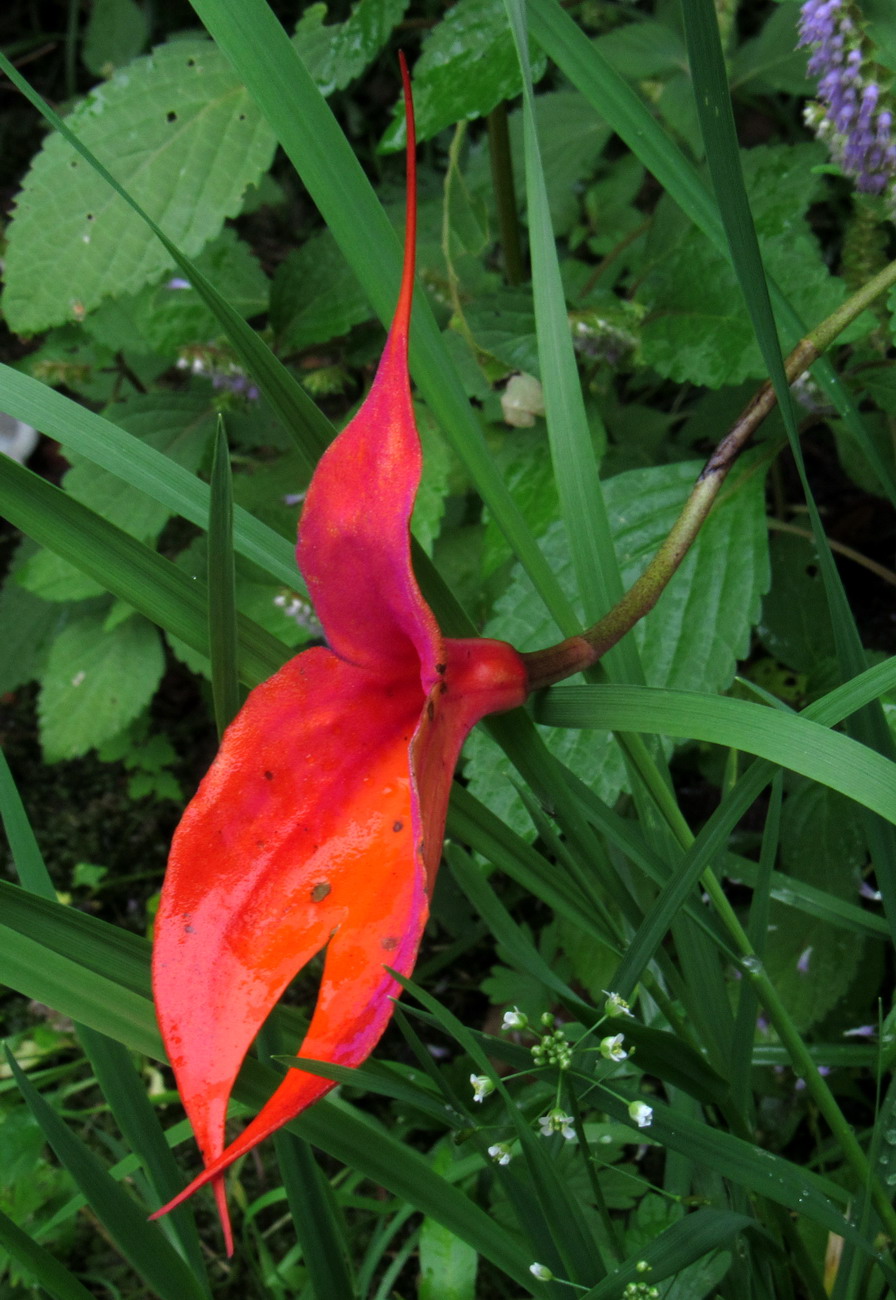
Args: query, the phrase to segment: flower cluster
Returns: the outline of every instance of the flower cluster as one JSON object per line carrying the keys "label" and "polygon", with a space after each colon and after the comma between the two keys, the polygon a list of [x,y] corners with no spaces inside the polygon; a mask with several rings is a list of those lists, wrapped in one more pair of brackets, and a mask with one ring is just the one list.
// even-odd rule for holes
{"label": "flower cluster", "polygon": [[799,44],[813,49],[808,65],[809,76],[818,77],[818,101],[808,106],[805,119],[812,130],[827,145],[836,164],[855,181],[858,191],[871,194],[885,194],[891,207],[896,206],[896,142],[893,135],[893,111],[890,85],[885,84],[886,73],[871,59],[871,48],[850,0],[805,0],[801,11]]}

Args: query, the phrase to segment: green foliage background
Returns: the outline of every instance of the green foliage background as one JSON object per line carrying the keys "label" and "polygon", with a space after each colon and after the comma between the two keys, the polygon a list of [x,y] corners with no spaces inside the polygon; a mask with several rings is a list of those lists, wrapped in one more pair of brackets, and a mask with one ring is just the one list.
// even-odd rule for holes
{"label": "green foliage background", "polygon": [[[11,873],[0,885],[0,974],[10,1066],[0,1081],[0,1297],[87,1294],[450,1298],[581,1295],[746,1298],[894,1295],[891,950],[896,918],[896,799],[891,738],[896,662],[886,598],[835,567],[810,485],[835,530],[861,505],[879,582],[893,582],[893,295],[856,314],[793,407],[781,379],[785,353],[885,265],[893,234],[883,209],[853,196],[801,125],[807,78],[794,0],[757,6],[500,0],[373,0],[272,11],[263,0],[196,0],[190,10],[102,0],[57,11],[50,59],[16,5],[0,27],[8,75],[63,109],[42,139],[32,116],[5,235],[0,409],[46,436],[30,469],[0,458],[7,572],[0,598],[0,686],[15,712],[0,781]],[[429,942],[383,1049],[333,1093],[228,1180],[240,1214],[240,1255],[225,1266],[203,1201],[153,1225],[145,1214],[177,1191],[194,1158],[153,1019],[147,968],[159,855],[110,868],[102,836],[79,855],[74,815],[48,801],[25,816],[37,772],[91,774],[116,794],[98,814],[123,827],[120,805],[167,829],[212,751],[215,716],[320,632],[290,553],[302,495],[321,449],[362,400],[394,305],[402,240],[404,132],[395,51],[412,58],[420,149],[420,240],[411,366],[426,463],[414,524],[419,581],[447,633],[485,632],[536,650],[593,623],[638,576],[676,520],[702,461],[769,374],[780,399],[658,604],[588,680],[558,687],[470,739],[457,785]],[[237,1113],[257,1108],[303,1033],[311,987],[302,984],[273,1019],[237,1087]],[[507,1003],[560,1025],[573,1053],[569,1072],[532,1061],[533,1036],[496,1033]],[[220,527],[230,489],[222,460],[209,488],[218,417],[229,439],[234,511],[232,551]],[[579,1142],[540,1138],[535,1120],[556,1104],[571,1114]],[[532,375],[524,425],[507,419],[510,381]],[[18,735],[33,699],[40,758],[27,766]],[[885,9],[866,8],[884,65],[894,49]],[[613,1066],[594,1047],[621,1029],[633,1054]],[[630,998],[636,1018],[606,1022],[606,989]],[[233,559],[234,612],[209,592]],[[650,1129],[635,1129],[627,1107],[638,1096],[654,1107]],[[482,1107],[471,1104],[471,1072],[497,1085]],[[500,1140],[514,1156],[502,1167],[487,1152]],[[21,120],[0,112],[7,144]]]}

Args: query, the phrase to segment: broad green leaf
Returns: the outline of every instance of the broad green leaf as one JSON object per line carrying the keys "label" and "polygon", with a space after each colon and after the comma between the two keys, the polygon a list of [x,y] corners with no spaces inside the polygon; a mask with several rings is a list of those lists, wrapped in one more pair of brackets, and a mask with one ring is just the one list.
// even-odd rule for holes
{"label": "broad green leaf", "polygon": [[311,4],[304,11],[297,25],[294,40],[304,63],[322,94],[328,95],[347,86],[361,74],[383,47],[396,24],[402,19],[409,0],[357,0],[345,22],[325,25],[328,6],[324,3]]}
{"label": "broad green leaf", "polygon": [[[427,140],[446,127],[460,121],[486,115],[500,103],[519,95],[521,88],[521,77],[513,44],[508,38],[506,14],[501,0],[459,0],[424,38],[421,54],[414,67],[413,81],[416,123],[418,141]],[[382,141],[382,148],[390,150],[405,146],[404,112],[399,108]],[[536,81],[545,71],[545,60],[539,53],[533,61],[533,71]]]}
{"label": "broad green leaf", "polygon": [[146,43],[149,32],[147,18],[140,6],[133,0],[94,0],[84,32],[81,55],[85,65],[92,74],[99,77],[106,77],[140,53]]}
{"label": "broad green leaf", "polygon": [[273,282],[271,297],[271,320],[281,349],[302,349],[314,344],[321,344],[347,333],[352,327],[372,317],[373,312],[354,274],[347,264],[330,232],[326,231],[305,241],[299,249],[291,253],[278,269]]}
{"label": "broad green leaf", "polygon": [[510,370],[520,370],[538,377],[540,371],[531,290],[527,288],[504,288],[490,294],[480,295],[473,306],[465,312],[465,320],[478,348],[500,361]]}
{"label": "broad green leaf", "polygon": [[[247,186],[256,183],[272,162],[274,136],[223,55],[207,40],[178,40],[122,69],[78,104],[67,123],[190,258],[220,231],[224,218],[238,214]],[[133,293],[157,278],[174,260],[142,221],[56,132],[48,137],[26,177],[8,231],[3,308],[12,329],[27,334],[67,320],[79,320],[105,297]]]}
{"label": "broad green leaf", "polygon": [[158,631],[144,618],[136,614],[110,631],[105,629],[104,612],[87,611],[74,615],[52,645],[43,678],[39,702],[40,732],[44,755],[51,762],[80,755],[118,733],[146,707],[158,685],[165,666]]}
{"label": "broad green leaf", "polygon": [[[733,678],[737,659],[748,651],[750,634],[768,578],[763,481],[755,467],[732,483],[709,518],[691,550],[654,609],[633,631],[649,684],[712,692],[724,689]],[[676,518],[700,466],[693,462],[625,472],[605,482],[604,491],[624,583],[627,588],[640,574]],[[627,782],[622,756],[612,736],[603,731],[573,738],[550,732],[545,737],[550,750],[571,768],[606,802],[612,804]],[[529,823],[508,781],[510,768],[482,731],[475,732],[466,749],[471,792],[523,833]],[[551,629],[525,576],[517,566],[508,589],[499,599],[486,631],[526,650],[550,643]],[[546,529],[541,544],[559,581],[570,595],[575,591],[572,567],[562,527],[555,522]]]}
{"label": "broad green leaf", "polygon": [[[828,1014],[845,996],[865,957],[865,939],[818,919],[804,916],[795,927],[790,909],[772,901],[763,957],[769,975],[801,1032]],[[857,897],[857,882],[866,859],[864,833],[857,809],[825,786],[802,785],[785,801],[781,832],[781,864],[790,876],[816,886],[833,896],[849,900]]]}

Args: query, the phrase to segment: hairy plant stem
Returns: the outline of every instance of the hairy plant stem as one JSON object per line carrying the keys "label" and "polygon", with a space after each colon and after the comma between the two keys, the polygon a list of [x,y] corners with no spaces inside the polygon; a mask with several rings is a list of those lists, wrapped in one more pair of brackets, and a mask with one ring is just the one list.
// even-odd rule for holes
{"label": "hairy plant stem", "polygon": [[[554,646],[524,654],[531,691],[546,687],[592,666],[653,608],[694,542],[738,456],[777,401],[771,382],[766,380],[710,456],[676,522],[641,576],[606,615],[585,631]],[[883,269],[803,339],[785,361],[785,372],[790,383],[806,372],[848,324],[896,282],[896,260]]]}

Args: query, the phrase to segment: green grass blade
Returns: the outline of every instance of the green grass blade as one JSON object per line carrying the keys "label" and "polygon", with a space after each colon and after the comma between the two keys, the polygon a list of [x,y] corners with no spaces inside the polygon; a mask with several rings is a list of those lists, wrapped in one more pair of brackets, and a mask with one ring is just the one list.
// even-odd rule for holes
{"label": "green grass blade", "polygon": [[93,1293],[87,1290],[67,1268],[36,1242],[4,1213],[0,1210],[0,1245],[16,1262],[18,1266],[31,1275],[53,1300],[91,1300]]}
{"label": "green grass blade", "polygon": [[239,642],[235,592],[235,566],[233,546],[233,499],[229,453],[223,422],[219,420],[215,443],[211,476],[208,539],[208,630],[213,700],[219,739],[239,710],[241,703],[238,667]]}
{"label": "green grass blade", "polygon": [[[106,1035],[79,1025],[78,1035],[101,1089],[124,1139],[140,1160],[157,1203],[162,1205],[174,1197],[182,1187],[182,1176],[167,1141],[156,1110],[148,1098],[145,1084],[125,1047]],[[194,1275],[207,1288],[206,1267],[193,1213],[193,1207],[188,1204],[179,1207],[167,1217],[162,1230],[177,1242]]]}
{"label": "green grass blade", "polygon": [[169,1243],[157,1225],[148,1222],[146,1213],[108,1173],[96,1157],[69,1129],[30,1082],[11,1054],[7,1051],[7,1060],[27,1103],[57,1156],[69,1172],[123,1255],[136,1271],[163,1300],[207,1300],[207,1293],[183,1259]]}
{"label": "green grass blade", "polygon": [[[545,181],[535,122],[534,99],[523,0],[505,0],[523,80],[524,141],[528,218],[539,357],[554,472],[586,625],[591,625],[622,596],[622,586],[601,487],[594,448],[585,410],[550,215]],[[607,667],[637,673],[637,655],[630,640],[607,656]],[[568,636],[578,630],[572,625],[563,629]]]}
{"label": "green grass blade", "polygon": [[85,967],[69,957],[48,949],[45,943],[21,933],[6,923],[0,925],[0,981],[27,997],[43,1003],[153,1059],[164,1059],[151,1000],[122,986],[115,980]]}
{"label": "green grass blade", "polygon": [[[27,535],[67,559],[162,628],[179,637],[201,653],[208,654],[207,608],[204,585],[64,492],[5,456],[0,459],[0,509],[11,523]],[[272,675],[290,655],[287,646],[243,615],[239,615],[239,675],[250,686]]]}
{"label": "green grass blade", "polygon": [[[138,1154],[161,1203],[174,1197],[180,1185],[178,1170],[168,1147],[156,1112],[149,1101],[144,1084],[135,1069],[129,1053],[119,1043],[76,1022],[76,1032],[119,1127],[134,1152]],[[56,916],[60,912],[53,885],[4,756],[0,750],[0,810],[22,884],[50,904],[49,910]],[[193,1216],[188,1206],[172,1215],[169,1229],[177,1238],[197,1277],[205,1277],[205,1267]],[[20,891],[10,888],[11,895],[18,903]],[[98,972],[105,975],[107,969],[104,961]],[[3,915],[8,919],[10,908],[5,908]],[[37,932],[43,939],[44,933],[41,926]]]}
{"label": "green grass blade", "polygon": [[[204,529],[209,515],[209,486],[170,459],[112,423],[28,376],[0,363],[0,404],[8,413],[41,431],[167,506],[170,510]],[[285,584],[294,588],[300,583],[291,543],[238,507],[234,511],[235,550]]]}
{"label": "green grass blade", "polygon": [[337,1296],[352,1300],[358,1293],[353,1277],[341,1214],[329,1182],[318,1165],[311,1146],[291,1132],[281,1131],[273,1136],[278,1163],[296,1231],[315,1294],[322,1296]]}
{"label": "green grass blade", "polygon": [[831,787],[896,824],[896,765],[870,749],[803,716],[789,715],[741,700],[650,687],[604,686],[553,687],[539,707],[539,720],[558,726],[606,728],[701,740],[725,745],[762,757]]}
{"label": "green grass blade", "polygon": [[46,899],[56,901],[56,892],[11,772],[4,752],[0,748],[0,815],[18,876],[24,888]]}

